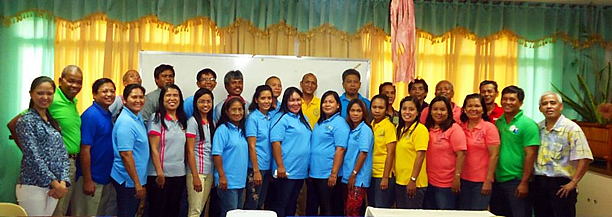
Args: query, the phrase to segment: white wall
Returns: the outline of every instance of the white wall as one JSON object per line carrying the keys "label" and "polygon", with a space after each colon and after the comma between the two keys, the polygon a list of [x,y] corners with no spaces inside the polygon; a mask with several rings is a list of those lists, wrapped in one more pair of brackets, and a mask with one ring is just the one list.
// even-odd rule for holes
{"label": "white wall", "polygon": [[577,216],[612,216],[612,176],[610,176],[599,173],[588,171],[578,185],[578,198],[576,208]]}

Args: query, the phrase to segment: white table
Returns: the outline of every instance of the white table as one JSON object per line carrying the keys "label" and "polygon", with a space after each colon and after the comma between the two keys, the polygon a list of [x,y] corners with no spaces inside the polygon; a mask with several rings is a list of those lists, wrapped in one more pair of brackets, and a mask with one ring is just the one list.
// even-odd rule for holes
{"label": "white table", "polygon": [[487,211],[474,211],[452,210],[433,210],[411,209],[389,209],[381,208],[367,207],[365,215],[367,217],[404,217],[409,216],[430,217],[487,217],[496,216],[491,213]]}

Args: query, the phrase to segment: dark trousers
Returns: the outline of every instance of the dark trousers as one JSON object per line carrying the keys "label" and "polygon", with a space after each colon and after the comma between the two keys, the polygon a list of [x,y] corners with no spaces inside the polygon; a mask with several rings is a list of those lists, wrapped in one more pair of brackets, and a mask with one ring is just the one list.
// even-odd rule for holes
{"label": "dark trousers", "polygon": [[384,190],[380,189],[380,184],[383,178],[371,178],[371,183],[369,188],[367,197],[368,199],[368,205],[379,208],[390,208],[394,205],[395,199],[395,178],[393,177],[388,179],[388,188]]}
{"label": "dark trousers", "polygon": [[416,189],[416,193],[415,197],[411,198],[408,196],[407,189],[406,185],[402,185],[396,184],[395,189],[396,207],[402,209],[422,209],[423,207],[423,203],[427,188],[426,187],[418,188]]}
{"label": "dark trousers", "polygon": [[560,190],[562,186],[570,182],[570,179],[563,177],[557,177],[535,176],[534,180],[529,191],[532,192],[534,205],[534,212],[536,217],[552,216],[555,217],[570,217],[576,215],[575,205],[577,201],[577,193],[576,189],[572,190],[564,199],[555,194]]}
{"label": "dark trousers", "polygon": [[423,208],[428,209],[452,210],[456,209],[456,203],[458,196],[452,193],[451,187],[444,188],[440,187],[432,186],[430,182],[425,193]]}
{"label": "dark trousers", "polygon": [[245,192],[246,195],[245,200],[243,207],[246,210],[250,210],[263,209],[264,201],[266,201],[266,197],[268,192],[268,188],[270,181],[272,178],[270,170],[259,170],[262,177],[262,183],[259,185],[255,185],[253,177],[254,173],[252,168],[248,168]]}
{"label": "dark trousers", "polygon": [[319,204],[321,210],[320,215],[325,216],[344,216],[344,202],[343,195],[347,194],[342,190],[341,181],[342,177],[338,177],[336,183],[335,187],[328,187],[328,179],[321,179],[311,178],[314,186],[314,191]]}
{"label": "dark trousers", "polygon": [[490,204],[490,209],[491,213],[499,216],[518,217],[530,217],[532,213],[532,209],[531,205],[530,196],[521,199],[517,198],[515,194],[517,188],[520,183],[520,179],[516,179],[505,182],[494,182],[493,184],[491,197]]}
{"label": "dark trousers", "polygon": [[461,179],[461,190],[459,196],[459,209],[464,210],[487,210],[490,201],[491,195],[483,195],[482,192],[483,182],[472,182],[467,180]]}
{"label": "dark trousers", "polygon": [[319,203],[316,196],[315,189],[312,179],[308,178],[305,182],[307,187],[306,188],[306,208],[305,212],[306,216],[315,216],[319,215]]}
{"label": "dark trousers", "polygon": [[[209,217],[217,217],[221,215],[221,208],[219,195],[217,193],[217,189],[213,184],[212,188],[210,192],[209,212]],[[206,212],[201,212],[204,213]]]}
{"label": "dark trousers", "polygon": [[112,183],[115,189],[117,198],[117,217],[133,217],[136,215],[141,199],[135,197],[136,191],[134,187],[130,188],[126,187],[125,183],[119,185],[116,181],[112,180]]}
{"label": "dark trousers", "polygon": [[155,181],[158,176],[147,176],[147,198],[149,202],[149,216],[153,217],[158,216],[178,216],[180,211],[180,205],[181,197],[185,191],[186,185],[186,176],[174,177],[165,177],[165,182],[163,188],[158,187]]}
{"label": "dark trousers", "polygon": [[279,217],[294,216],[297,208],[297,200],[299,193],[305,179],[275,179],[274,182],[275,193],[274,199],[275,199],[272,210],[276,212]]}

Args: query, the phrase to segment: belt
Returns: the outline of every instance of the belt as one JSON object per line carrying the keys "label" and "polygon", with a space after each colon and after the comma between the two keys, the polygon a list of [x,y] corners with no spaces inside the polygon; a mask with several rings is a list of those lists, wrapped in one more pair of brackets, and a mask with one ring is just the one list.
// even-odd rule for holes
{"label": "belt", "polygon": [[68,157],[71,159],[76,160],[78,155],[79,154],[68,154]]}

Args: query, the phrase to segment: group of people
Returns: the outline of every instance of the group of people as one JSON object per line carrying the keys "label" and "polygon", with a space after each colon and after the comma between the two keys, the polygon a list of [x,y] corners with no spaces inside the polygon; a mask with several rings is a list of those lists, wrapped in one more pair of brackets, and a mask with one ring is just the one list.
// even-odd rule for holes
{"label": "group of people", "polygon": [[487,80],[480,84],[480,93],[467,95],[461,107],[453,101],[454,93],[453,84],[445,80],[436,83],[434,99],[427,103],[428,85],[423,79],[409,82],[409,95],[401,99],[399,111],[393,108],[396,97],[394,84],[387,82],[380,85],[378,94],[368,99],[359,94],[362,80],[358,71],[350,68],[342,73],[343,95],[329,89],[317,98],[317,76],[311,72],[303,75],[300,86],[283,89],[280,77],[272,76],[256,88],[250,102],[241,96],[244,87],[242,72],[228,71],[223,80],[228,97],[213,106],[217,75],[212,69],[202,69],[196,76],[197,91],[184,100],[184,94],[174,82],[176,74],[172,66],[163,64],[155,68],[154,76],[157,89],[146,94],[137,71],[130,70],[123,76],[124,92],[117,97],[115,83],[107,78],[97,79],[92,86],[94,102],[79,118],[75,98],[82,86],[82,71],[76,66],[68,66],[61,72],[59,88],[47,77],[35,78],[30,89],[31,102],[28,109],[8,123],[23,154],[21,173],[16,190],[18,202],[31,215],[65,215],[69,204],[73,215],[103,215],[134,216],[145,197],[149,216],[178,216],[182,209],[190,216],[200,216],[209,200],[209,216],[225,216],[228,211],[236,209],[266,209],[275,211],[279,217],[295,215],[300,194],[306,194],[305,215],[363,216],[365,205],[382,208],[488,210],[497,215],[518,216],[575,216],[576,188],[593,158],[583,132],[576,124],[562,115],[563,103],[558,93],[546,92],[541,95],[539,107],[546,120],[537,123],[523,114],[521,108],[525,95],[521,87],[507,86],[501,92],[501,107],[494,103],[499,94],[496,82]]}

